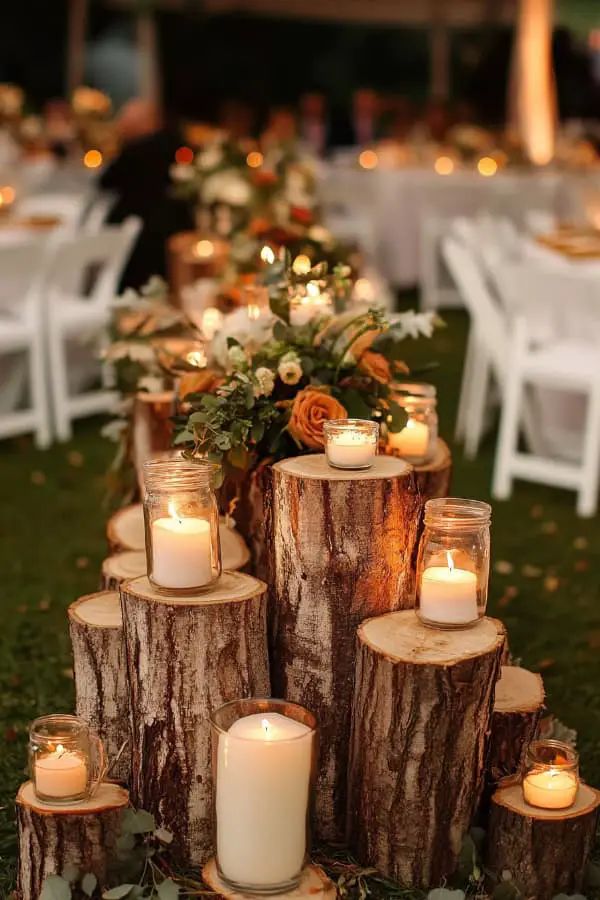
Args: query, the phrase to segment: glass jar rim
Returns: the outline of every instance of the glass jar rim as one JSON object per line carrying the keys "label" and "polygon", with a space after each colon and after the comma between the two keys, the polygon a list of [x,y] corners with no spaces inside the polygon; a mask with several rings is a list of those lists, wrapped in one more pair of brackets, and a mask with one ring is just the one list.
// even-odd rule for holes
{"label": "glass jar rim", "polygon": [[[316,718],[310,711],[298,704],[285,700],[273,698],[245,698],[238,700],[231,701],[216,709],[210,716],[211,726],[221,735],[227,735],[230,727],[225,729],[217,720],[219,717],[226,716],[228,712],[243,703],[257,706],[253,713],[248,711],[247,715],[274,712],[281,710],[280,714],[292,720],[305,725],[310,729],[310,733],[314,734],[317,730],[318,726]],[[276,743],[291,743],[305,738],[306,734],[299,734],[294,737],[286,738]],[[286,714],[284,710],[295,710],[299,715],[298,719]],[[252,738],[236,736],[236,740],[254,742]],[[235,721],[246,716],[239,716]]]}
{"label": "glass jar rim", "polygon": [[430,396],[405,393],[407,394],[396,394],[393,399],[398,406],[409,409],[412,408],[416,409],[420,408],[425,410],[434,409],[437,407],[437,396]]}
{"label": "glass jar rim", "polygon": [[[565,742],[555,739],[538,739],[531,742],[527,749],[527,759],[530,764],[547,768],[567,770],[578,766],[579,755],[573,747]],[[548,760],[542,758],[542,751],[547,749],[559,753],[564,756],[565,762],[559,762]]]}
{"label": "glass jar rim", "polygon": [[344,427],[363,429],[366,431],[375,431],[379,429],[379,423],[373,420],[354,418],[342,418],[338,419],[332,419],[326,420],[323,424],[323,430],[326,432],[332,428],[346,428]]}
{"label": "glass jar rim", "polygon": [[431,525],[452,530],[463,528],[474,528],[489,524],[491,520],[492,506],[484,501],[463,498],[447,497],[428,500],[425,504],[424,513],[424,520],[426,525]]}
{"label": "glass jar rim", "polygon": [[403,382],[392,382],[391,387],[393,392],[414,396],[420,399],[437,399],[437,390],[435,386],[427,382],[413,381],[405,381]]}
{"label": "glass jar rim", "polygon": [[191,490],[204,487],[213,487],[221,470],[220,464],[204,459],[154,457],[145,461],[143,467],[145,490]]}
{"label": "glass jar rim", "polygon": [[[88,725],[81,717],[71,714],[55,713],[57,714],[48,714],[34,719],[30,726],[29,733],[31,738],[46,740],[50,740],[59,737],[64,741],[70,741],[89,729]],[[52,724],[55,731],[59,730],[61,724],[69,729],[69,735],[59,735],[47,733],[42,730],[46,724]]]}

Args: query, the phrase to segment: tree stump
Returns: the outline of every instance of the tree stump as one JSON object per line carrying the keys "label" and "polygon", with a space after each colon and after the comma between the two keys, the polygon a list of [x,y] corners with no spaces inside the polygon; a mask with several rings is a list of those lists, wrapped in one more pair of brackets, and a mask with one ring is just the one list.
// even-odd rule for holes
{"label": "tree stump", "polygon": [[102,562],[101,579],[101,590],[118,591],[121,584],[124,580],[139,577],[147,572],[147,563],[145,550],[120,551],[108,557]]}
{"label": "tree stump", "polygon": [[21,900],[38,900],[45,878],[52,874],[61,874],[67,865],[75,866],[83,873],[90,872],[96,876],[100,885],[105,886],[109,865],[114,857],[116,841],[120,831],[122,811],[129,805],[128,791],[112,783],[102,783],[92,799],[69,806],[48,805],[36,798],[31,781],[20,786],[16,801],[19,839],[18,894]]}
{"label": "tree stump", "polygon": [[424,502],[430,499],[445,497],[449,496],[449,492],[452,473],[452,458],[449,447],[442,439],[438,437],[435,453],[430,462],[421,466],[415,466],[415,475],[418,489]]}
{"label": "tree stump", "polygon": [[116,758],[124,742],[129,741],[114,768],[110,769],[110,778],[128,783],[131,770],[131,756],[129,720],[129,692],[127,682],[120,599],[118,592],[109,591],[84,596],[68,607],[69,626],[73,652],[76,701],[76,712],[95,729],[103,741],[109,763]]}
{"label": "tree stump", "polygon": [[504,777],[519,772],[528,746],[536,736],[539,722],[544,706],[545,693],[542,679],[540,675],[516,666],[502,666],[500,678],[496,686],[487,764],[487,778],[490,783],[496,784]]}
{"label": "tree stump", "polygon": [[[309,898],[313,900],[335,900],[337,894],[336,887],[321,868],[314,864],[307,864],[303,870],[299,885],[296,889],[277,895],[279,900]],[[202,877],[205,882],[216,894],[229,900],[251,900],[256,896],[239,892],[230,887],[219,875],[215,858],[211,858],[204,866],[202,872]]]}
{"label": "tree stump", "polygon": [[349,767],[347,836],[351,848],[361,862],[410,887],[436,887],[455,870],[463,836],[469,827],[483,783],[486,741],[491,719],[495,684],[498,677],[505,630],[499,621],[484,617],[471,629],[444,631],[423,626],[411,609],[364,621],[359,630]]}
{"label": "tree stump", "polygon": [[411,601],[404,594],[411,581],[410,565],[416,539],[419,502],[411,466],[390,456],[378,456],[372,469],[357,471],[330,468],[322,454],[285,459],[272,467],[271,514],[268,518],[270,557],[271,674],[274,694],[306,706],[316,717],[319,724],[320,752],[316,793],[316,826],[319,837],[331,841],[343,840],[346,798],[346,782],[356,627],[368,616],[394,610]]}
{"label": "tree stump", "polygon": [[158,393],[152,393],[141,391],[136,394],[133,401],[131,450],[139,491],[143,494],[143,464],[149,458],[158,453],[172,449],[173,433],[173,417],[175,413],[175,392],[171,390]]}
{"label": "tree stump", "polygon": [[135,806],[148,810],[176,836],[174,848],[187,863],[199,864],[205,860],[212,844],[212,798],[210,714],[224,703],[240,698],[270,695],[266,633],[266,585],[243,573],[228,572],[208,591],[181,599],[158,594],[145,576],[123,584],[121,592],[132,720],[132,795]]}
{"label": "tree stump", "polygon": [[557,810],[538,809],[525,803],[520,783],[498,789],[492,798],[488,839],[487,866],[499,876],[504,871],[511,872],[511,879],[526,897],[533,897],[537,900],[549,900],[557,894],[575,894],[581,891],[586,866],[593,846],[600,804],[600,792],[581,783],[575,805],[569,809]]}
{"label": "tree stump", "polygon": [[[107,539],[111,554],[123,551],[145,551],[145,535],[143,509],[143,504],[132,504],[117,511],[109,520],[107,524]],[[238,571],[246,566],[250,558],[249,550],[243,538],[235,528],[231,528],[223,516],[220,520],[219,532],[220,536],[222,564],[224,570]]]}

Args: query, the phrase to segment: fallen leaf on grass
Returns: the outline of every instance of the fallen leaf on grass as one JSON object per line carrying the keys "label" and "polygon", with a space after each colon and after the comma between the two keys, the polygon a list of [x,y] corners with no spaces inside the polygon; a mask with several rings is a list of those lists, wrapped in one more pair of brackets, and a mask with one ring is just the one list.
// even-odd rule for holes
{"label": "fallen leaf on grass", "polygon": [[597,630],[590,633],[587,640],[589,647],[593,649],[600,649],[600,630]]}
{"label": "fallen leaf on grass", "polygon": [[524,577],[529,578],[539,578],[542,574],[542,569],[537,566],[529,564],[524,564],[521,568],[521,573]]}
{"label": "fallen leaf on grass", "polygon": [[550,592],[554,592],[559,589],[560,584],[560,580],[557,576],[551,575],[544,578],[544,587],[546,591]]}
{"label": "fallen leaf on grass", "polygon": [[513,564],[508,561],[504,560],[498,560],[494,565],[494,571],[499,574],[503,575],[507,575],[512,573],[514,568]]}
{"label": "fallen leaf on grass", "polygon": [[39,470],[32,470],[30,477],[31,483],[37,486],[45,485],[46,481],[46,477],[45,473]]}
{"label": "fallen leaf on grass", "polygon": [[541,532],[548,535],[556,534],[558,531],[558,524],[554,521],[549,521],[542,523]]}
{"label": "fallen leaf on grass", "polygon": [[89,565],[90,561],[88,557],[82,556],[75,559],[75,565],[77,569],[81,570],[86,569]]}
{"label": "fallen leaf on grass", "polygon": [[39,601],[38,605],[38,609],[41,611],[47,611],[50,607],[50,598],[48,597],[44,597]]}
{"label": "fallen leaf on grass", "polygon": [[19,686],[22,682],[21,676],[14,672],[8,679],[8,683],[10,687],[15,687]]}
{"label": "fallen leaf on grass", "polygon": [[73,680],[74,678],[74,673],[72,668],[66,668],[62,670],[62,675],[67,678]]}
{"label": "fallen leaf on grass", "polygon": [[21,614],[27,613],[28,609],[28,608],[25,604],[21,604],[16,607],[16,611]]}
{"label": "fallen leaf on grass", "polygon": [[531,518],[538,519],[542,517],[544,510],[542,505],[537,504],[530,508],[530,514]]}
{"label": "fallen leaf on grass", "polygon": [[511,599],[519,595],[519,590],[517,586],[511,585],[512,586],[508,586],[505,590],[505,594]]}
{"label": "fallen leaf on grass", "polygon": [[4,740],[8,743],[12,743],[17,740],[18,734],[14,727],[7,727],[4,732]]}
{"label": "fallen leaf on grass", "polygon": [[84,456],[80,451],[74,450],[68,453],[67,458],[68,464],[73,467],[77,468],[81,468],[84,463]]}
{"label": "fallen leaf on grass", "polygon": [[590,566],[589,560],[585,559],[578,559],[574,564],[574,571],[579,572],[585,572],[589,570]]}
{"label": "fallen leaf on grass", "polygon": [[589,544],[588,539],[583,536],[579,536],[574,539],[573,543],[573,547],[578,550],[588,549]]}
{"label": "fallen leaf on grass", "polygon": [[555,665],[555,660],[552,658],[544,658],[537,663],[538,669],[542,670],[547,670]]}
{"label": "fallen leaf on grass", "polygon": [[499,608],[504,608],[509,605],[510,602],[512,598],[506,593],[500,597],[497,604]]}

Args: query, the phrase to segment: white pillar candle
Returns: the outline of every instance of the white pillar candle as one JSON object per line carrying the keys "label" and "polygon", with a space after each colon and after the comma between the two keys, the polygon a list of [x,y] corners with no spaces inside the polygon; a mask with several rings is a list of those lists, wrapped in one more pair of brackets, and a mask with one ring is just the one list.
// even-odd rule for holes
{"label": "white pillar candle", "polygon": [[306,851],[307,810],[309,801],[312,746],[312,733],[310,727],[278,713],[269,712],[250,715],[237,720],[225,735],[219,737],[216,786],[217,854],[220,869],[225,878],[238,885],[266,887],[284,884],[298,877],[302,869]]}
{"label": "white pillar candle", "polygon": [[213,580],[211,546],[211,528],[208,520],[197,517],[178,517],[170,503],[169,508],[170,516],[157,519],[152,522],[152,579],[156,584],[165,588],[178,589],[194,588],[209,584]]}
{"label": "white pillar candle", "polygon": [[420,613],[423,618],[432,622],[451,625],[469,624],[478,618],[477,597],[477,577],[474,572],[454,567],[452,555],[447,552],[448,566],[432,566],[425,569],[422,576],[420,588]]}
{"label": "white pillar candle", "polygon": [[331,465],[342,468],[366,468],[373,464],[377,448],[377,435],[365,433],[357,429],[353,430],[349,429],[340,433],[328,435],[326,439],[326,453],[328,461]]}
{"label": "white pillar candle", "polygon": [[534,771],[526,775],[523,781],[523,792],[525,801],[533,806],[546,809],[561,809],[569,807],[575,802],[578,789],[578,781],[576,775],[572,772],[568,772],[557,769],[549,769],[542,771]]}
{"label": "white pillar candle", "polygon": [[411,418],[409,418],[404,428],[398,432],[389,432],[388,441],[389,446],[399,452],[401,456],[408,458],[422,458],[427,456],[430,438],[430,434],[428,425]]}
{"label": "white pillar candle", "polygon": [[37,793],[48,798],[65,799],[79,796],[87,792],[88,776],[86,761],[82,754],[74,751],[69,751],[59,744],[54,751],[35,759],[34,768],[35,789]]}

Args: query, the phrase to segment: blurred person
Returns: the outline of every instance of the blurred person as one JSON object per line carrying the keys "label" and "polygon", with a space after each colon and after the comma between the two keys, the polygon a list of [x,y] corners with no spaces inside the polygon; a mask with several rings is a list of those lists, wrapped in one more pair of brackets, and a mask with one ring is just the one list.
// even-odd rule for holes
{"label": "blurred person", "polygon": [[175,160],[175,153],[183,142],[177,129],[166,126],[156,106],[146,100],[134,99],[125,104],[115,125],[121,144],[120,152],[100,177],[100,187],[116,194],[116,202],[109,216],[109,223],[120,223],[131,214],[140,217],[143,223],[141,232],[124,273],[120,287],[140,288],[152,274],[166,275],[166,241],[172,234],[193,227],[192,217],[186,203],[172,196],[170,169]]}
{"label": "blurred person", "polygon": [[262,142],[266,148],[273,145],[293,143],[297,138],[297,125],[295,116],[292,110],[287,107],[275,107],[270,111],[265,129],[262,136]]}
{"label": "blurred person", "polygon": [[403,96],[398,96],[390,99],[389,110],[389,126],[388,124],[386,135],[403,144],[408,141],[415,122],[415,112],[412,104],[409,99]]}
{"label": "blurred person", "polygon": [[222,104],[219,113],[218,122],[219,128],[226,132],[235,140],[240,140],[251,137],[253,133],[254,121],[253,113],[250,107],[245,103],[241,101],[233,99],[228,99]]}
{"label": "blurred person", "polygon": [[44,107],[43,113],[45,138],[49,149],[57,158],[65,158],[76,141],[76,128],[71,107],[67,100],[57,98],[48,101]]}
{"label": "blurred person", "polygon": [[373,89],[361,88],[353,92],[350,111],[340,118],[335,124],[332,143],[336,146],[365,146],[373,143],[381,137],[381,101],[379,95]]}
{"label": "blurred person", "polygon": [[451,124],[450,117],[446,104],[439,100],[431,99],[426,106],[413,130],[412,139],[417,142],[430,143],[443,143]]}
{"label": "blurred person", "polygon": [[305,146],[318,156],[323,156],[328,145],[329,130],[327,116],[326,99],[324,95],[318,92],[309,92],[301,95],[299,103],[299,129],[300,137]]}

